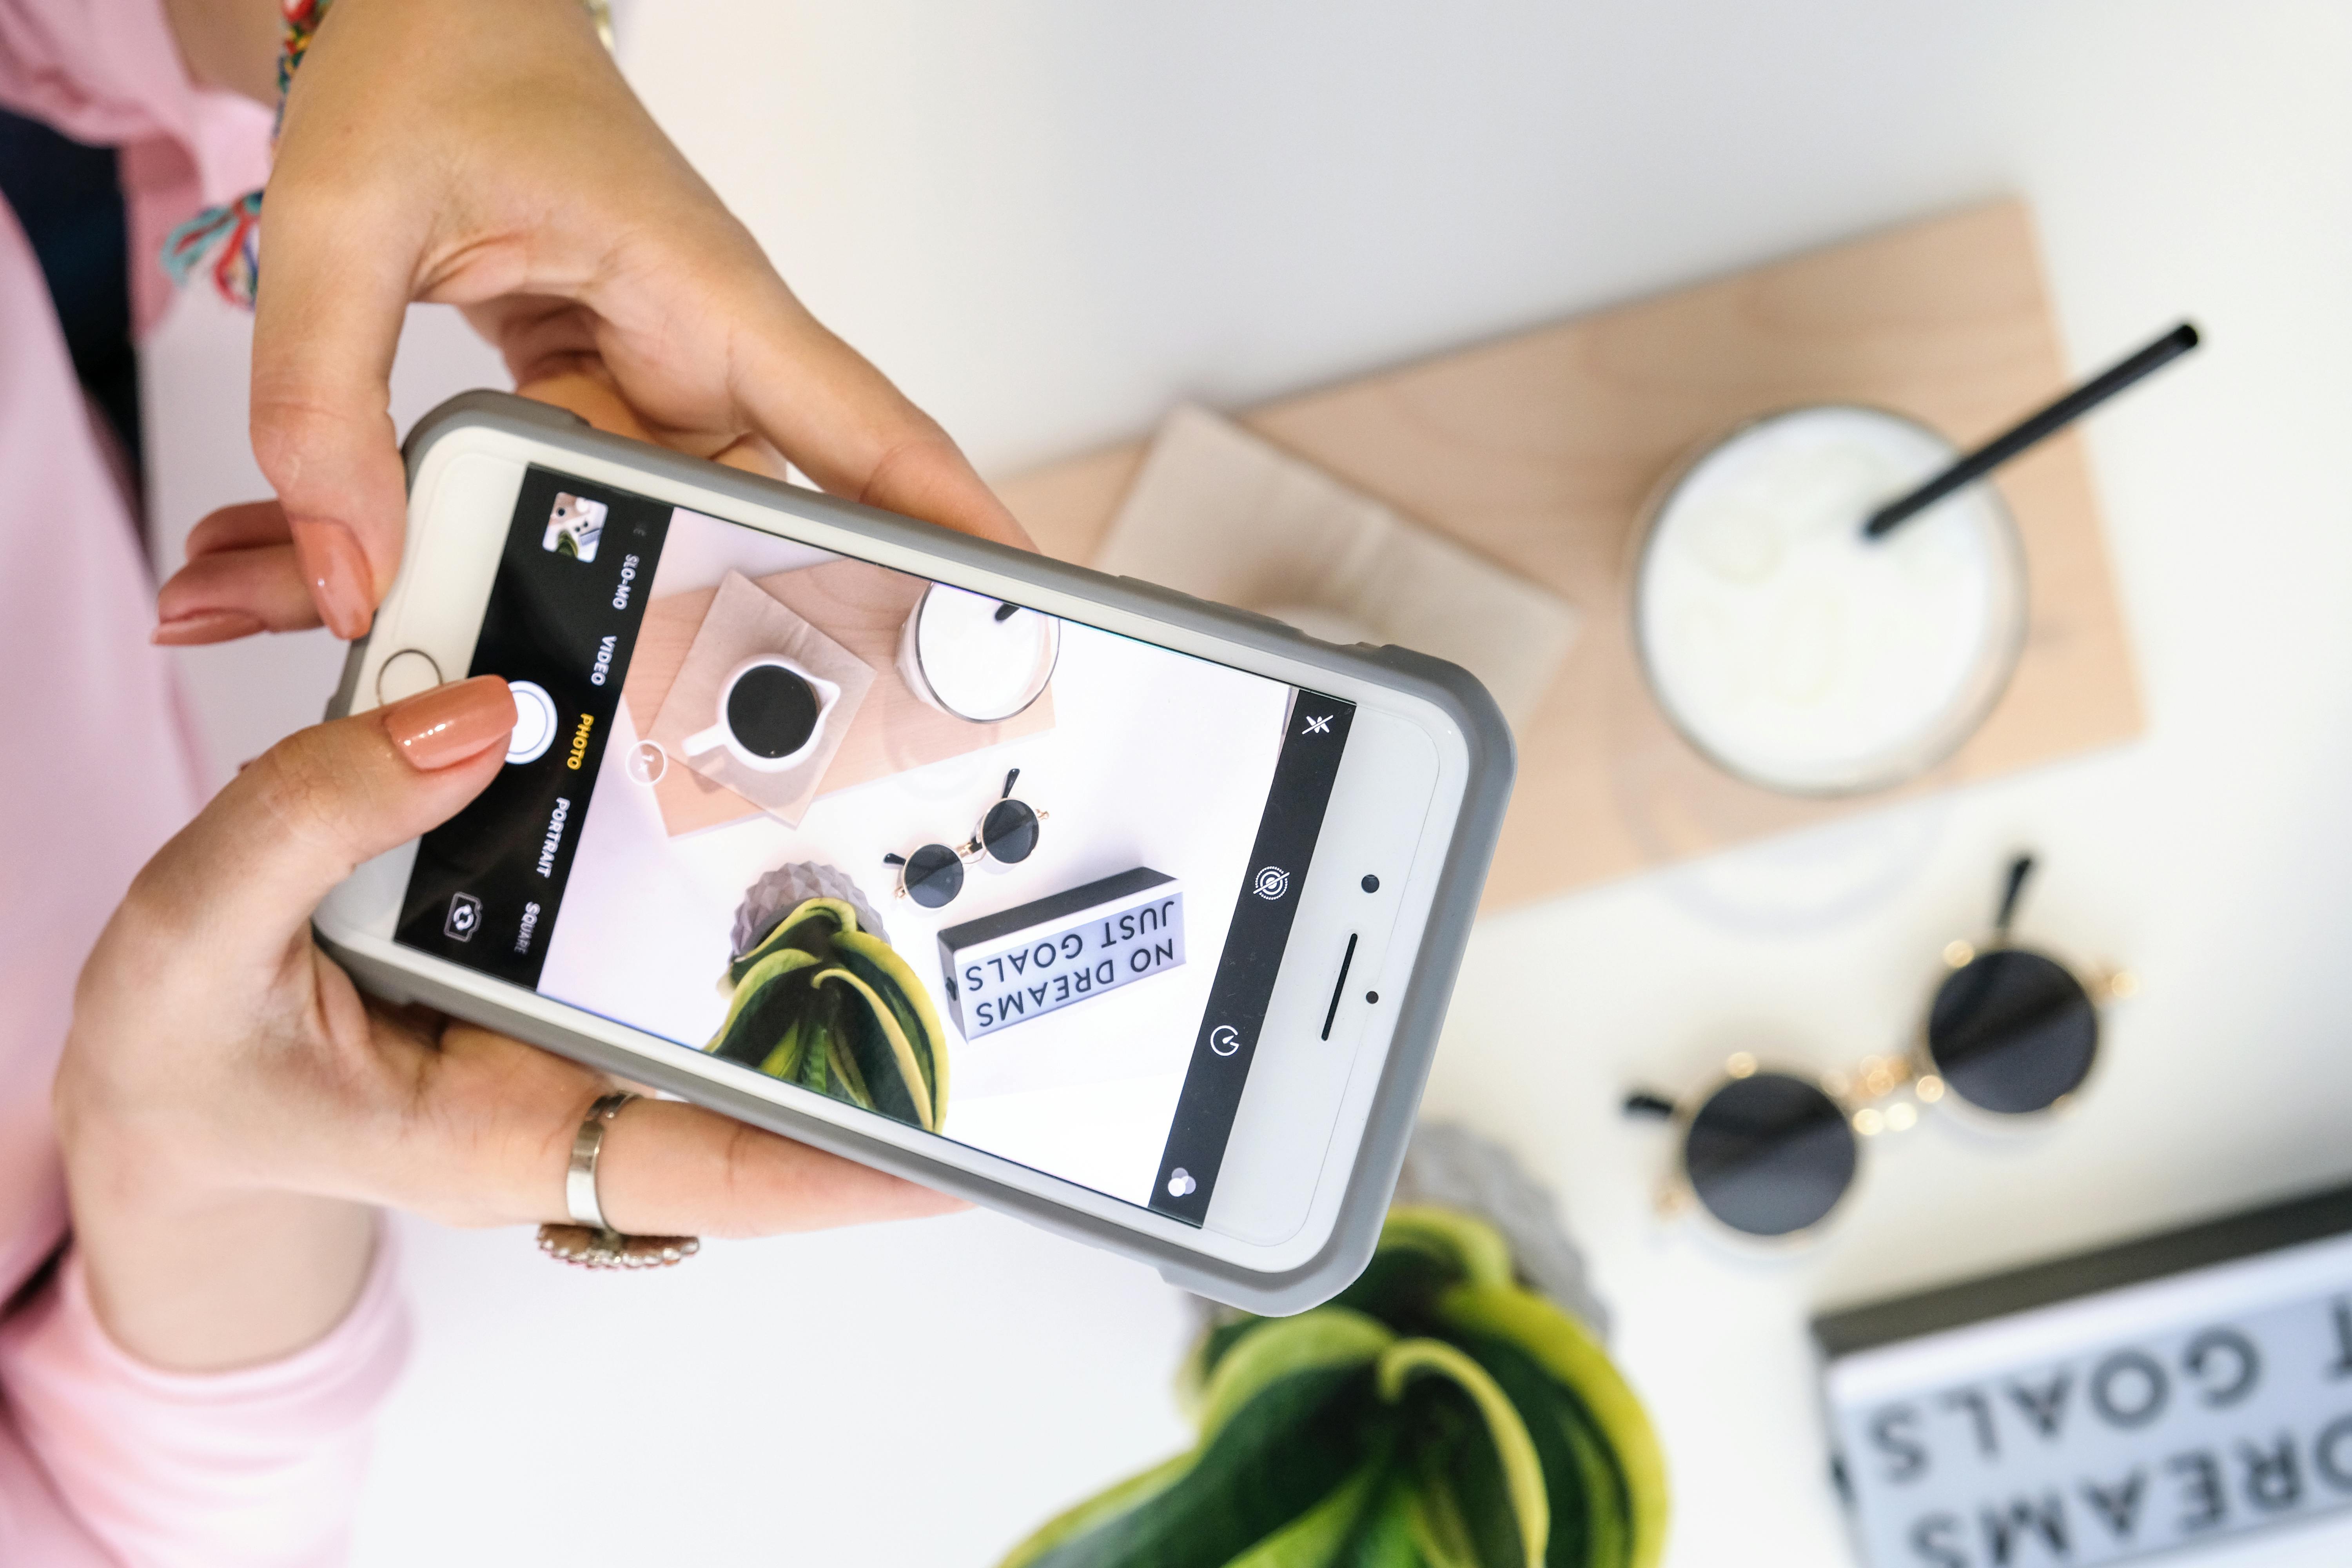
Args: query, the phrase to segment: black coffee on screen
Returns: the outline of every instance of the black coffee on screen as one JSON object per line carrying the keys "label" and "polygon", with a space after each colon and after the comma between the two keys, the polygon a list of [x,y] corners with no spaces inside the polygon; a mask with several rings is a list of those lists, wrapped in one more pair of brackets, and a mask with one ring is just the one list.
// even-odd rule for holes
{"label": "black coffee on screen", "polygon": [[814,731],[818,717],[817,697],[808,682],[792,671],[776,666],[759,666],[744,673],[735,684],[727,702],[726,721],[736,741],[752,754],[772,760],[788,756],[806,744]]}

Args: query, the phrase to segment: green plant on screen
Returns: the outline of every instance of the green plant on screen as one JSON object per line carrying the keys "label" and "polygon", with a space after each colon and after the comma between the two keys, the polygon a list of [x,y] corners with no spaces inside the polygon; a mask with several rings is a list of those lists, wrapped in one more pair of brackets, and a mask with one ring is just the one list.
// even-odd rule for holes
{"label": "green plant on screen", "polygon": [[780,1079],[935,1131],[944,1120],[948,1089],[948,1066],[941,1027],[921,983],[885,940],[861,929],[857,913],[845,900],[820,897],[803,900],[729,966],[731,1006],[705,1051]]}

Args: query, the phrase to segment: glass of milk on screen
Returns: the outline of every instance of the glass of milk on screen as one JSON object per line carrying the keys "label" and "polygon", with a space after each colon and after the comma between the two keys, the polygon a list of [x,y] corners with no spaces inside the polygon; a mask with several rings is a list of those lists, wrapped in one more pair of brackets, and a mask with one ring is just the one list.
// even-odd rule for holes
{"label": "glass of milk on screen", "polygon": [[953,716],[974,722],[995,722],[1013,717],[1033,705],[1047,688],[1058,658],[1060,621],[1043,613],[940,584],[932,584],[925,592],[901,627],[896,668],[909,688],[926,703]]}
{"label": "glass of milk on screen", "polygon": [[1642,664],[1663,710],[1691,744],[1729,773],[1764,787],[1801,795],[1845,795],[1890,787],[1935,766],[1968,740],[2004,690],[2019,657],[2027,616],[2023,557],[2010,514],[1990,484],[1970,485],[1874,541],[1862,532],[1869,514],[1947,467],[1956,449],[1937,433],[1906,417],[1863,406],[1818,405],[1748,424],[1694,460],[1669,487],[1651,517],[1636,573],[1633,625]]}

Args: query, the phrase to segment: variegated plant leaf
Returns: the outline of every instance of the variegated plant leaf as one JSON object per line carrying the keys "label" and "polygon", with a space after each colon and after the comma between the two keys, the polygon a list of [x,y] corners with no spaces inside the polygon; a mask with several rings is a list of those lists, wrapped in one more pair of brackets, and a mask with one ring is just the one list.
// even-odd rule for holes
{"label": "variegated plant leaf", "polygon": [[1199,1447],[1184,1474],[1143,1501],[1023,1563],[1025,1568],[1221,1568],[1299,1520],[1347,1483],[1373,1457],[1383,1436],[1370,1365],[1358,1361],[1294,1373],[1265,1384]]}
{"label": "variegated plant leaf", "polygon": [[[1492,1552],[1477,1550],[1478,1568],[1544,1568],[1550,1514],[1544,1471],[1528,1428],[1509,1398],[1485,1368],[1460,1348],[1437,1339],[1417,1338],[1398,1341],[1382,1352],[1377,1367],[1377,1385],[1384,1402],[1399,1404],[1415,1379],[1440,1379],[1465,1396],[1478,1416],[1501,1473],[1500,1495],[1492,1501],[1505,1505],[1517,1548],[1517,1563],[1491,1563]],[[1491,1531],[1472,1527],[1465,1538],[1475,1548]],[[1480,1523],[1502,1524],[1490,1509],[1479,1515]]]}
{"label": "variegated plant leaf", "polygon": [[1460,1343],[1487,1371],[1521,1415],[1534,1444],[1552,1505],[1551,1532],[1546,1556],[1547,1568],[1626,1568],[1629,1537],[1627,1496],[1623,1479],[1600,1444],[1576,1398],[1518,1344],[1492,1335],[1464,1335]]}
{"label": "variegated plant leaf", "polygon": [[1645,1412],[1604,1351],[1576,1321],[1539,1297],[1513,1286],[1466,1286],[1448,1294],[1440,1304],[1440,1316],[1463,1335],[1489,1335],[1517,1343],[1574,1397],[1623,1481],[1631,1541],[1628,1561],[1632,1568],[1653,1568],[1663,1553],[1669,1504],[1664,1459]]}

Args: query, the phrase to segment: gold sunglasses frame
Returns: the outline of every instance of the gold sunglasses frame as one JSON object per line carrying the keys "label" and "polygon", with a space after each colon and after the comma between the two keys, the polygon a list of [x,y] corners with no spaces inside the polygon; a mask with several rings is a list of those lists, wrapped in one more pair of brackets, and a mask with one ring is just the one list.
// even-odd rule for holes
{"label": "gold sunglasses frame", "polygon": [[[1743,1247],[1778,1254],[1811,1243],[1837,1217],[1864,1177],[1864,1154],[1874,1138],[1909,1131],[1932,1106],[1976,1129],[2009,1131],[2042,1128],[2069,1115],[2099,1074],[2108,1054],[2102,1040],[2080,1085],[2038,1110],[2002,1113],[1974,1105],[1947,1085],[1929,1050],[1928,1019],[1943,982],[1978,959],[2006,951],[2030,952],[2053,963],[2082,988],[2104,1026],[2107,1008],[2137,994],[2138,981],[2129,970],[2108,964],[2087,970],[2047,951],[2011,941],[2009,922],[2032,859],[2022,856],[2011,865],[2011,881],[1994,926],[1982,943],[1957,938],[1940,950],[1942,974],[1931,984],[1905,1048],[1865,1058],[1851,1070],[1810,1071],[1767,1062],[1751,1051],[1734,1051],[1700,1094],[1675,1100],[1642,1091],[1627,1098],[1628,1112],[1654,1111],[1663,1104],[1675,1136],[1673,1165],[1657,1188],[1654,1202],[1659,1218],[1672,1221],[1696,1212],[1712,1234]],[[1824,1215],[1806,1226],[1771,1237],[1741,1230],[1717,1217],[1698,1198],[1687,1165],[1688,1133],[1698,1110],[1731,1082],[1769,1072],[1811,1084],[1841,1110],[1856,1142],[1854,1174]]]}

